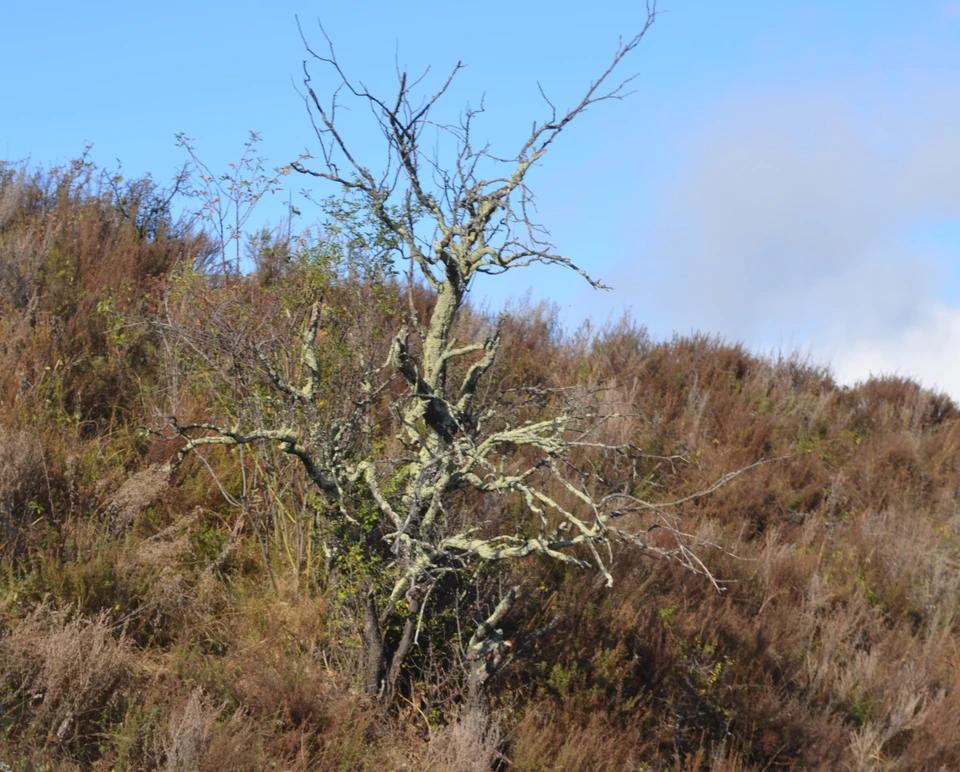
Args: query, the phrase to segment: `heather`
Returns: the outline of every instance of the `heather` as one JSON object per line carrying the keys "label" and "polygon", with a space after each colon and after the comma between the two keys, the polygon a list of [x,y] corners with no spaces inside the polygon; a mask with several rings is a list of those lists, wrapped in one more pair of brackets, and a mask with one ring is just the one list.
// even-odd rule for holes
{"label": "heather", "polygon": [[[439,587],[451,612],[419,625],[417,644],[388,702],[367,693],[362,591],[379,570],[348,554],[333,561],[325,552],[323,511],[299,467],[277,449],[199,447],[172,470],[165,467],[183,444],[162,431],[172,395],[185,414],[265,418],[277,409],[262,379],[237,366],[250,339],[285,349],[300,335],[308,293],[322,288],[324,373],[317,400],[330,412],[359,390],[360,358],[386,360],[396,326],[404,318],[426,319],[436,300],[430,289],[384,271],[369,243],[348,249],[326,230],[300,241],[281,229],[245,243],[247,269],[227,271],[222,238],[194,218],[174,216],[172,191],[149,180],[121,181],[81,159],[60,169],[0,166],[0,547],[0,760],[14,769],[435,769],[599,770],[952,769],[958,765],[957,562],[958,423],[954,403],[901,377],[878,377],[851,388],[837,385],[826,368],[793,355],[761,356],[710,335],[651,340],[638,318],[569,330],[555,307],[516,303],[499,319],[467,305],[456,321],[458,334],[471,340],[498,325],[502,344],[486,388],[499,394],[524,391],[511,405],[520,422],[582,394],[611,417],[596,429],[604,444],[637,447],[635,457],[582,450],[570,463],[596,496],[622,489],[674,516],[709,575],[623,544],[610,552],[611,588],[597,571],[535,557]],[[501,586],[519,586],[519,599],[499,624],[507,644],[478,698],[463,667],[478,595],[497,597]],[[517,503],[464,495],[457,503],[460,516],[503,527],[522,522]],[[391,436],[371,426],[370,446],[390,450]],[[650,548],[669,549],[671,534],[653,529]],[[381,391],[386,404],[401,393],[392,380]],[[643,527],[645,512],[624,515]]]}

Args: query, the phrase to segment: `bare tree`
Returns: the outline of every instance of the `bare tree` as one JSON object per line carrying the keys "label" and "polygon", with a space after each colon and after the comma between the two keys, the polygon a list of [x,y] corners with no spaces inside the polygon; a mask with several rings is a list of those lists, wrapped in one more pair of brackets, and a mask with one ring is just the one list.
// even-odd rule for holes
{"label": "bare tree", "polygon": [[[218,357],[225,379],[255,367],[271,388],[272,407],[231,424],[170,419],[165,436],[179,438],[182,444],[171,466],[206,447],[265,444],[296,460],[326,504],[328,554],[360,546],[365,559],[378,561],[384,570],[364,588],[363,622],[369,692],[388,701],[426,620],[439,613],[446,580],[476,581],[478,566],[502,566],[532,555],[580,567],[593,566],[610,586],[614,544],[625,543],[683,564],[712,578],[679,529],[670,504],[651,505],[617,489],[599,496],[569,464],[575,453],[592,452],[635,456],[635,448],[596,441],[598,427],[614,417],[589,389],[520,388],[507,393],[484,386],[501,346],[498,326],[467,343],[457,340],[458,320],[476,274],[499,274],[534,263],[555,264],[577,272],[596,289],[603,286],[549,244],[547,232],[533,221],[528,176],[563,130],[594,103],[622,98],[631,79],[612,80],[624,59],[638,46],[655,19],[656,9],[649,6],[641,31],[617,46],[611,62],[570,110],[558,111],[545,97],[547,118],[535,124],[514,155],[502,157],[474,144],[472,124],[482,110],[467,110],[455,125],[435,121],[433,114],[461,66],[459,62],[433,96],[418,98],[421,81],[398,71],[398,89],[389,99],[377,97],[345,74],[330,42],[319,52],[303,39],[312,61],[333,75],[337,85],[328,104],[321,99],[305,61],[304,95],[321,149],[317,168],[306,155],[290,165],[295,171],[330,182],[363,208],[378,236],[375,242],[397,264],[407,260],[409,312],[374,363],[369,352],[357,364],[343,409],[335,415],[319,398],[330,390],[324,366],[326,311],[321,294],[307,295],[296,357],[244,336],[221,335],[204,343],[191,331],[190,346],[207,359]],[[500,624],[516,601],[521,588],[507,585],[488,598],[485,610],[461,640],[460,651],[474,695],[502,659],[507,645]],[[382,133],[387,161],[379,173],[364,167],[337,119],[344,98],[369,108]],[[477,497],[516,500],[522,521],[501,530],[474,505]],[[428,129],[442,134],[456,150],[447,162],[428,152],[423,135]],[[434,300],[424,316],[412,307],[416,280],[427,284]],[[624,514],[640,512],[651,517],[641,528],[620,527]],[[652,527],[669,530],[675,540],[655,547],[647,537]]]}

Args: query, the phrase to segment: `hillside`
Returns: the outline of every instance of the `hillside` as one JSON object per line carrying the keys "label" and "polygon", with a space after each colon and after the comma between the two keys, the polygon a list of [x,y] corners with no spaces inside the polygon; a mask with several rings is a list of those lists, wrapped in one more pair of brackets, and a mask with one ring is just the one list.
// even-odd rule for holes
{"label": "hillside", "polygon": [[[253,340],[291,372],[303,366],[296,349],[312,301],[323,298],[317,341],[323,375],[310,399],[328,422],[367,388],[360,371],[398,358],[390,354],[398,324],[422,324],[437,301],[429,288],[403,281],[370,242],[339,241],[334,230],[299,243],[270,233],[250,244],[251,272],[230,274],[219,264],[220,244],[195,221],[171,216],[171,194],[148,180],[112,181],[84,159],[44,171],[0,164],[0,768],[16,770],[243,769],[621,770],[960,769],[960,570],[960,413],[949,399],[894,376],[840,388],[825,368],[788,355],[774,361],[707,335],[655,342],[634,319],[568,333],[556,308],[514,305],[498,321],[466,306],[455,325],[465,342],[499,329],[499,351],[479,398],[507,406],[518,423],[561,414],[575,399],[606,417],[584,435],[630,453],[576,447],[568,473],[596,499],[620,492],[648,505],[622,515],[649,537],[647,549],[616,543],[599,571],[535,555],[466,571],[436,584],[435,615],[404,611],[417,636],[388,700],[370,694],[364,615],[371,588],[392,579],[390,553],[333,551],[335,512],[319,500],[302,468],[273,444],[197,447],[169,468],[188,435],[171,433],[170,414],[231,421],[267,419],[282,407],[269,388],[273,373],[249,351]],[[447,500],[445,514],[482,533],[527,533],[519,494],[495,499],[465,492]],[[402,398],[400,381],[385,373],[372,387],[370,422],[353,442],[370,457],[403,451],[390,405]],[[496,623],[501,644],[481,690],[470,678],[468,634],[512,585],[519,598]],[[362,518],[375,507],[361,484],[343,496],[369,544],[383,535]],[[591,563],[588,547],[574,545],[571,555]],[[401,628],[383,637],[399,648]],[[674,549],[688,544],[696,561]]]}

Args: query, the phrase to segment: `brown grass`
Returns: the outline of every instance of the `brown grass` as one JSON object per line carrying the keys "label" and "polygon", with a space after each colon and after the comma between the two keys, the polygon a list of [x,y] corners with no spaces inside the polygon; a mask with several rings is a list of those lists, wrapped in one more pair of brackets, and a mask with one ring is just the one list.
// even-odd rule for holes
{"label": "brown grass", "polygon": [[44,481],[45,468],[42,449],[36,435],[24,430],[0,430],[0,548],[14,552],[20,550],[23,532],[37,515],[36,509],[32,507]]}
{"label": "brown grass", "polygon": [[135,517],[147,507],[154,503],[168,487],[170,474],[162,465],[152,465],[134,474],[114,493],[108,498],[104,506],[104,516],[109,522],[110,530],[116,532],[131,526]]}
{"label": "brown grass", "polygon": [[196,688],[190,694],[182,710],[171,718],[167,742],[165,746],[166,763],[165,768],[166,772],[191,772],[199,769],[212,739],[214,729],[220,712],[205,696],[202,689]]}
{"label": "brown grass", "polygon": [[3,678],[21,703],[18,709],[29,712],[31,733],[43,731],[49,743],[90,743],[104,711],[109,709],[130,677],[132,662],[130,647],[124,638],[115,636],[106,613],[93,618],[79,617],[41,605],[15,627],[0,643],[0,659]]}
{"label": "brown grass", "polygon": [[436,772],[486,772],[492,768],[501,757],[498,750],[502,740],[502,733],[483,708],[471,708],[456,717],[454,721],[435,732],[430,739],[424,769]]}
{"label": "brown grass", "polygon": [[[618,417],[597,428],[598,439],[634,443],[645,455],[632,460],[583,452],[574,461],[590,483],[660,502],[682,498],[747,463],[773,459],[713,493],[674,509],[691,539],[724,548],[701,547],[705,563],[727,583],[723,594],[678,567],[625,549],[615,553],[613,591],[586,572],[532,561],[505,578],[524,586],[524,599],[502,625],[512,646],[504,669],[491,680],[485,703],[468,711],[456,657],[457,618],[432,627],[397,712],[387,713],[364,697],[357,608],[323,551],[304,484],[277,455],[210,454],[206,459],[222,490],[199,461],[189,460],[168,479],[156,470],[173,448],[139,432],[173,396],[195,414],[233,409],[248,386],[216,390],[196,380],[175,393],[147,328],[123,326],[147,318],[172,268],[192,261],[210,242],[184,225],[123,211],[92,169],[82,162],[42,173],[6,167],[0,172],[0,534],[0,761],[51,769],[258,769],[776,770],[780,769],[939,770],[960,768],[960,514],[960,416],[950,399],[893,376],[842,389],[824,368],[794,357],[764,358],[715,337],[692,336],[657,342],[630,319],[566,334],[557,309],[516,304],[504,320],[502,357],[491,374],[490,387],[575,385]],[[304,287],[295,270],[275,261],[250,280],[214,281],[202,274],[175,273],[182,314],[201,304],[219,323],[196,333],[242,342],[244,335],[296,336]],[[381,362],[394,327],[408,311],[403,289],[355,282],[333,285],[327,295],[330,412],[355,392],[359,351]],[[466,496],[457,515],[507,523],[517,516],[510,500],[484,503]],[[468,308],[461,319],[464,340],[493,321]],[[417,287],[412,305],[421,316],[434,301]],[[267,403],[248,401],[241,406],[252,417]]]}

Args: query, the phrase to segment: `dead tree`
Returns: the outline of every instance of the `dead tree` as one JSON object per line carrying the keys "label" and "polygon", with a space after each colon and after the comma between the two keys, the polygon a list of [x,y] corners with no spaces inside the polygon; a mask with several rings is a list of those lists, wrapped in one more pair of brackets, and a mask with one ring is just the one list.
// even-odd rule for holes
{"label": "dead tree", "polygon": [[[539,416],[525,418],[502,394],[480,400],[481,386],[497,359],[501,333],[495,328],[484,338],[461,343],[456,336],[457,322],[476,274],[500,274],[539,262],[577,271],[595,289],[603,286],[553,247],[545,231],[532,221],[529,175],[564,129],[593,104],[622,98],[631,78],[613,82],[614,75],[653,24],[656,10],[649,7],[641,31],[617,46],[611,62],[570,110],[559,111],[545,98],[547,119],[535,123],[515,154],[505,158],[474,144],[471,126],[481,111],[467,109],[457,124],[436,123],[433,114],[461,66],[458,62],[440,88],[422,102],[416,92],[422,80],[398,72],[398,90],[388,99],[373,94],[345,74],[325,33],[326,49],[318,52],[304,39],[309,56],[337,81],[330,102],[321,99],[305,61],[304,95],[321,149],[317,158],[304,157],[290,165],[299,173],[322,179],[360,203],[408,267],[408,279],[424,281],[436,299],[425,320],[412,311],[393,336],[384,360],[361,374],[351,408],[335,419],[317,406],[324,387],[322,298],[315,297],[305,307],[296,366],[284,365],[264,347],[251,344],[246,361],[264,372],[286,419],[255,425],[170,421],[166,432],[182,441],[172,466],[204,447],[268,443],[296,460],[328,505],[324,516],[337,525],[340,542],[366,539],[364,549],[380,554],[390,580],[366,588],[362,611],[369,693],[388,701],[434,601],[434,591],[448,576],[466,577],[481,564],[503,565],[534,555],[578,567],[592,566],[611,586],[612,546],[626,543],[710,575],[665,508],[633,499],[625,492],[596,497],[564,464],[571,454],[592,446],[597,452],[630,453],[632,449],[590,441],[591,431],[606,418],[586,393],[557,391],[542,402]],[[474,694],[495,669],[507,643],[499,626],[518,596],[519,587],[508,587],[491,602],[460,650]],[[388,161],[378,173],[362,165],[337,119],[344,98],[370,109],[382,133]],[[489,525],[461,510],[465,495],[515,497],[525,515],[522,529],[490,533]],[[651,545],[648,525],[631,531],[618,525],[623,514],[640,510],[677,536],[671,547]],[[429,129],[445,133],[457,150],[445,163],[427,153],[423,133]],[[371,414],[387,415],[396,453],[377,449]],[[359,496],[372,503],[376,524],[362,524],[355,508]],[[391,378],[405,385],[401,393],[390,394]]]}

